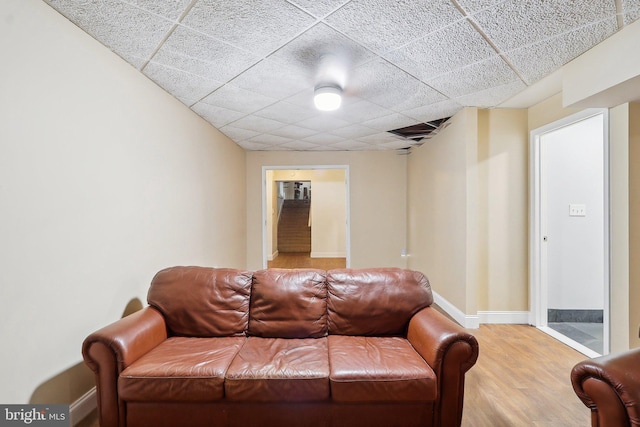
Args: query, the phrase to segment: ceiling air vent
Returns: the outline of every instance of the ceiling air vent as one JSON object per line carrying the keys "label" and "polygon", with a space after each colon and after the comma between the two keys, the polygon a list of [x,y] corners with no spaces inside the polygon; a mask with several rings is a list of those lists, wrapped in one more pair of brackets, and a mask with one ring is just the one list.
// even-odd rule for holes
{"label": "ceiling air vent", "polygon": [[431,121],[425,123],[421,123],[389,131],[387,131],[403,139],[414,141],[410,144],[413,146],[420,145],[422,144],[415,144],[425,139],[430,139],[443,129],[447,127],[450,123],[448,121],[450,117],[440,119]]}

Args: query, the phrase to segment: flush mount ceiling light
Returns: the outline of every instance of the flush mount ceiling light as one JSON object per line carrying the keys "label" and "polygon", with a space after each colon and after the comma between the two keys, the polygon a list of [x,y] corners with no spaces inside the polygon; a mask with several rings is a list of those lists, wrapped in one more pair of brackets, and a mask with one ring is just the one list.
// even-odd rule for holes
{"label": "flush mount ceiling light", "polygon": [[340,107],[342,100],[342,90],[338,86],[330,85],[324,85],[322,86],[316,86],[314,94],[314,103],[317,109],[323,111],[332,111],[337,109]]}
{"label": "flush mount ceiling light", "polygon": [[323,111],[332,111],[338,109],[342,103],[343,89],[345,86],[347,78],[347,71],[349,64],[348,56],[343,52],[325,52],[319,56],[315,79],[314,103],[317,109]]}

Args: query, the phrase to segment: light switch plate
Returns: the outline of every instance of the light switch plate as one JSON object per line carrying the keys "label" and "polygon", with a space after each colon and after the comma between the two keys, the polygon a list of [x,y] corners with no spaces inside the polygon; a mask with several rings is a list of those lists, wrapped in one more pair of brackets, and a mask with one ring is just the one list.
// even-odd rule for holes
{"label": "light switch plate", "polygon": [[582,204],[570,204],[569,207],[569,216],[578,217],[585,217],[586,215],[586,205]]}

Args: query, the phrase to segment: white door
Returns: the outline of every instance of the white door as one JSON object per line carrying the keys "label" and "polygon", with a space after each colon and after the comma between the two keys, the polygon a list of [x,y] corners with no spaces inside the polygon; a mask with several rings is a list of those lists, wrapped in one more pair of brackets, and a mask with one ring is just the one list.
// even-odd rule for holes
{"label": "white door", "polygon": [[536,289],[532,293],[532,305],[537,305],[535,325],[589,356],[608,353],[608,247],[607,158],[607,119],[605,111],[589,111],[532,132],[532,142],[534,146],[534,180],[539,187],[532,204],[537,222],[537,231],[531,236],[538,244],[531,256],[538,258],[533,264],[537,270],[531,283]]}

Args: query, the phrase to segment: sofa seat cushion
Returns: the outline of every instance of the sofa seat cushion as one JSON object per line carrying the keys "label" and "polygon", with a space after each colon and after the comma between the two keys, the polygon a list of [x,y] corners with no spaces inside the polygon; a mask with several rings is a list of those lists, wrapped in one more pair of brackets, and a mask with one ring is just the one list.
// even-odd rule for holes
{"label": "sofa seat cushion", "polygon": [[435,401],[437,397],[437,381],[435,373],[414,349],[407,340],[401,337],[370,337],[330,335],[328,339],[329,349],[329,359],[331,368],[330,379],[332,399],[338,402],[380,402],[384,401],[427,402]]}
{"label": "sofa seat cushion", "polygon": [[118,383],[118,391],[121,398],[126,401],[174,401],[187,402],[221,400],[224,396],[224,379],[225,373],[235,355],[246,341],[246,337],[189,338],[185,337],[171,337],[133,363],[121,373]]}
{"label": "sofa seat cushion", "polygon": [[294,339],[249,337],[246,343],[236,356],[226,372],[225,393],[227,399],[234,401],[283,402],[303,402],[329,400],[329,367],[327,351],[327,338]]}

